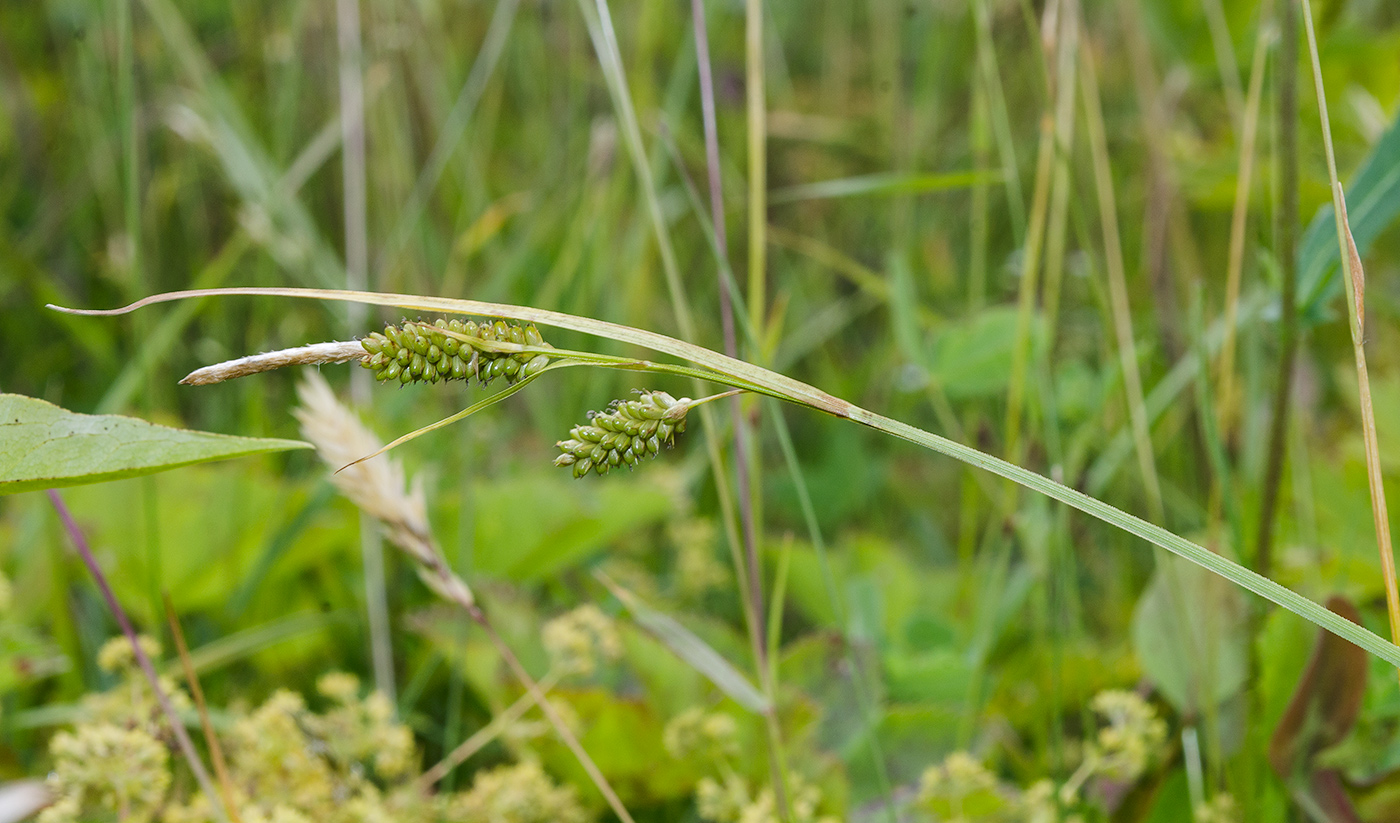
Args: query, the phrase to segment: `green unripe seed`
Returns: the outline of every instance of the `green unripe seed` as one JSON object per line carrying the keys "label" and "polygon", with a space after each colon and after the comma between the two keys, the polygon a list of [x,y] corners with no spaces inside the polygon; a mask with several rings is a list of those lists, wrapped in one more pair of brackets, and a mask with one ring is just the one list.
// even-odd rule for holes
{"label": "green unripe seed", "polygon": [[398,378],[402,370],[402,365],[396,360],[389,363],[381,373],[384,380],[390,380]]}
{"label": "green unripe seed", "polygon": [[399,348],[396,353],[395,358],[400,365],[405,366],[410,362],[413,353],[407,348]]}
{"label": "green unripe seed", "polygon": [[402,385],[407,385],[414,381],[414,376],[409,368],[403,368],[398,377]]}
{"label": "green unripe seed", "polygon": [[592,460],[586,458],[576,462],[573,466],[573,474],[575,478],[581,478],[587,474],[592,467]]}
{"label": "green unripe seed", "polygon": [[450,366],[450,374],[453,379],[467,379],[470,375],[467,364],[461,357],[453,357]]}
{"label": "green unripe seed", "polygon": [[441,360],[443,356],[443,350],[439,348],[435,343],[429,346],[425,356],[428,360],[435,363]]}
{"label": "green unripe seed", "polygon": [[415,353],[412,357],[409,364],[409,370],[416,376],[421,376],[424,372],[426,361],[422,354]]}

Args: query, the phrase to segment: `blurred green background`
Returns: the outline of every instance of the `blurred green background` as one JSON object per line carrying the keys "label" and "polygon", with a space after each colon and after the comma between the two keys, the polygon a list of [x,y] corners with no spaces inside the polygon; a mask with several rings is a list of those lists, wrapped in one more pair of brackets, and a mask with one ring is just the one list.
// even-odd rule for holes
{"label": "blurred green background", "polygon": [[[118,413],[221,433],[297,438],[292,371],[196,389],[175,384],[189,369],[245,354],[360,334],[341,305],[242,296],[163,306],[112,319],[58,315],[43,304],[109,308],[161,290],[222,286],[342,287],[346,281],[336,13],[330,0],[278,2],[36,0],[0,3],[0,388],[84,412]],[[767,578],[789,557],[778,679],[790,757],[851,815],[871,814],[887,791],[871,760],[879,757],[896,797],[952,749],[973,748],[1013,781],[1068,774],[1094,692],[1143,684],[1179,731],[1200,727],[1210,778],[1266,820],[1284,801],[1261,751],[1304,667],[1314,631],[1290,615],[1247,616],[1258,604],[1223,586],[1191,585],[1187,635],[1150,585],[1157,562],[1146,544],[1023,492],[1009,509],[1001,481],[849,424],[783,408],[836,578],[829,590],[772,424],[754,405]],[[1020,282],[1047,91],[1037,0],[807,0],[766,4],[768,299],[758,345],[743,356],[881,412],[1004,456]],[[370,288],[525,304],[678,334],[651,223],[582,14],[568,2],[362,2]],[[1249,559],[1264,479],[1279,337],[1277,43],[1267,64],[1245,249],[1234,405],[1218,408],[1217,361],[1241,127],[1261,4],[1226,1],[1216,30],[1200,0],[1085,3],[1083,43],[1097,65],[1133,326],[1167,528],[1233,557]],[[574,369],[549,376],[503,406],[403,447],[398,456],[427,483],[437,537],[531,668],[542,667],[539,624],[584,601],[622,610],[588,572],[599,568],[697,633],[743,671],[753,669],[700,430],[638,472],[574,482],[547,462],[570,425],[641,384],[618,372]],[[371,678],[356,516],[308,452],[204,466],[65,492],[125,604],[146,630],[160,635],[159,592],[173,596],[212,704],[260,700],[278,686],[308,691],[318,674],[340,668]],[[1035,306],[1019,461],[1134,514],[1151,513],[1132,442],[1082,101],[1066,153],[1068,196],[1056,307]],[[1334,281],[1301,293],[1304,307],[1273,578],[1315,600],[1342,593],[1386,636],[1346,317]],[[108,685],[92,658],[115,628],[40,493],[0,499],[0,566],[15,592],[0,622],[0,775],[43,774],[46,740],[82,693]],[[1366,346],[1388,483],[1400,473],[1399,195],[1387,176],[1400,166],[1400,6],[1389,0],[1323,0],[1314,10],[1342,180],[1372,159]],[[722,350],[690,5],[663,0],[613,3],[618,42],[701,345]],[[664,723],[686,707],[722,696],[629,622],[625,662],[565,693],[589,725],[584,739],[641,819],[680,819],[696,776],[660,748]],[[432,761],[519,693],[396,556],[387,559],[397,704]],[[731,264],[747,280],[744,5],[707,3]],[[1358,784],[1400,768],[1400,704],[1393,673],[1377,663],[1344,773]],[[464,407],[481,392],[455,385],[376,389],[364,417],[386,441]],[[1300,232],[1330,198],[1306,51],[1299,65]],[[1177,742],[1119,819],[1168,819],[1184,764]],[[554,331],[553,345],[627,353],[618,345]],[[586,787],[565,753],[541,742],[558,772]],[[1221,644],[1217,664],[1198,666],[1197,633]],[[688,394],[682,382],[653,379],[644,386]],[[347,368],[322,369],[344,396]]]}

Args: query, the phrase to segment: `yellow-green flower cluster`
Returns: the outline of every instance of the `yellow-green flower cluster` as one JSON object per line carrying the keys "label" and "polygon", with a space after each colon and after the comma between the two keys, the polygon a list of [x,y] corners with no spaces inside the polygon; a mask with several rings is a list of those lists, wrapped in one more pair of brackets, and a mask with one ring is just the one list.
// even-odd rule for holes
{"label": "yellow-green flower cluster", "polygon": [[349,674],[336,672],[323,675],[318,681],[316,690],[337,704],[331,710],[313,717],[308,724],[309,730],[324,741],[329,754],[340,763],[354,767],[361,763],[372,762],[375,774],[387,780],[395,780],[407,774],[415,765],[415,752],[412,734],[407,727],[394,722],[392,705],[382,692],[376,691],[361,699],[359,679]]}
{"label": "yellow-green flower cluster", "polygon": [[948,755],[941,764],[929,767],[921,777],[919,792],[919,805],[926,811],[933,813],[939,820],[956,821],[994,821],[1009,820],[1016,805],[1011,794],[1002,790],[994,774],[978,760],[965,751],[958,751]]}
{"label": "yellow-green flower cluster", "polygon": [[1100,730],[1096,740],[1089,748],[1085,761],[1094,762],[1096,771],[1112,779],[1123,781],[1134,780],[1144,772],[1153,755],[1159,751],[1166,738],[1166,724],[1157,715],[1156,710],[1139,695],[1131,691],[1114,690],[1098,693],[1091,704],[1095,711],[1107,721],[1107,726]]}
{"label": "yellow-green flower cluster", "polygon": [[[700,817],[713,823],[784,823],[771,788],[765,788],[752,796],[744,779],[730,773],[722,783],[710,778],[702,778],[697,785],[696,806]],[[788,803],[791,823],[836,823],[836,817],[820,816],[821,792],[817,787],[795,776],[789,783]]]}
{"label": "yellow-green flower cluster", "polygon": [[[98,652],[97,661],[99,668],[106,672],[115,674],[134,669],[137,665],[136,658],[130,642],[125,636],[117,636],[106,641]],[[149,659],[155,660],[159,658],[162,650],[158,641],[146,635],[138,635],[137,641],[143,651]]]}
{"label": "yellow-green flower cluster", "polygon": [[526,351],[503,351],[496,344],[549,348],[534,325],[521,325],[504,321],[484,322],[439,319],[431,326],[421,323],[406,323],[386,326],[384,332],[371,334],[360,341],[367,355],[361,362],[381,382],[397,381],[403,384],[477,378],[484,387],[500,376],[510,383],[544,370],[550,358],[542,353]]}
{"label": "yellow-green flower cluster", "polygon": [[636,400],[614,400],[606,411],[590,413],[590,423],[572,428],[569,440],[560,441],[555,445],[563,452],[553,461],[556,466],[571,466],[575,478],[581,478],[591,470],[601,475],[606,474],[610,469],[624,464],[632,469],[640,461],[657,455],[662,445],[673,445],[675,435],[685,432],[687,413],[692,401],[688,398],[677,399],[662,391],[640,391]]}
{"label": "yellow-green flower cluster", "polygon": [[[87,694],[81,700],[86,720],[95,723],[110,723],[125,727],[139,727],[156,738],[167,738],[169,733],[167,720],[143,673],[138,666],[129,640],[124,635],[108,639],[99,652],[97,659],[100,668],[120,677],[120,682],[108,691]],[[170,676],[160,675],[157,680],[177,711],[186,711],[192,707],[189,697]],[[149,659],[158,659],[161,653],[160,643],[149,636],[141,635],[137,641]]]}
{"label": "yellow-green flower cluster", "polygon": [[665,728],[663,739],[666,750],[676,759],[702,758],[708,760],[721,760],[738,754],[739,747],[737,722],[730,715],[719,712],[706,712],[703,708],[696,706],[685,710],[670,721]]}
{"label": "yellow-green flower cluster", "polygon": [[1221,793],[1198,805],[1194,811],[1194,823],[1238,823],[1241,819],[1241,813],[1238,805],[1231,794]]}
{"label": "yellow-green flower cluster", "polygon": [[74,733],[60,732],[50,742],[50,752],[55,762],[48,784],[58,800],[38,816],[39,823],[62,823],[90,819],[97,810],[116,810],[121,820],[139,823],[150,820],[163,801],[171,780],[167,749],[150,734],[140,728],[128,728],[108,723],[97,723],[79,727]]}
{"label": "yellow-green flower cluster", "polygon": [[544,624],[542,640],[553,666],[560,674],[589,676],[596,670],[599,657],[609,660],[617,660],[622,654],[621,640],[613,621],[593,604],[586,604]]}
{"label": "yellow-green flower cluster", "polygon": [[471,790],[456,797],[447,806],[445,817],[455,823],[586,823],[591,817],[581,805],[574,788],[557,786],[536,762],[525,762],[515,765],[500,767],[477,775]]}

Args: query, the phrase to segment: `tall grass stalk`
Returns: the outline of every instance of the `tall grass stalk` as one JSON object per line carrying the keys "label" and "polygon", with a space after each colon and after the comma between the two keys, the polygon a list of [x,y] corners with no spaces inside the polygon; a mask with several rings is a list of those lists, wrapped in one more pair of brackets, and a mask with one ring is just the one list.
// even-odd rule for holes
{"label": "tall grass stalk", "polygon": [[1344,191],[1338,177],[1315,32],[1309,0],[1302,0],[1303,15],[1322,130],[1324,147],[1332,193],[1340,261],[1340,276],[1344,283],[1349,325],[1357,375],[1371,504],[1379,551],[1392,641],[1400,643],[1400,596],[1397,592],[1396,572],[1365,353],[1364,316],[1365,274],[1348,223]]}
{"label": "tall grass stalk", "polygon": [[1082,69],[1080,73],[1088,136],[1099,206],[1112,315],[1134,441],[1150,514],[1155,521],[1163,521],[1164,510],[1144,401],[1142,382],[1136,356],[1136,347],[1128,299],[1122,247],[1119,233],[1116,202],[1096,70],[1090,49],[1081,50]]}
{"label": "tall grass stalk", "polygon": [[[615,107],[621,130],[645,202],[660,256],[674,314],[682,337],[688,340],[696,339],[695,326],[685,293],[653,174],[642,141],[641,132],[626,81],[625,72],[606,0],[578,0]],[[744,522],[741,543],[731,542],[736,569],[744,579],[741,587],[750,644],[760,682],[771,706],[775,690],[767,657],[765,638],[762,578],[757,543],[759,527],[751,489],[739,502],[741,517]],[[765,715],[775,795],[786,818],[785,768],[783,758],[781,733],[775,713],[771,708]],[[708,406],[700,406],[699,410],[713,477],[723,499],[728,498],[727,483],[719,450],[718,426]],[[750,244],[766,242],[761,235],[749,238]],[[758,482],[752,471],[755,464],[749,461],[750,475],[754,484]],[[728,521],[732,517],[732,509],[723,513]]]}
{"label": "tall grass stalk", "polygon": [[232,823],[242,823],[234,797],[233,787],[222,746],[215,732],[201,686],[190,655],[174,604],[167,591],[163,597],[167,623],[174,641],[183,673],[199,717],[206,745],[209,750],[223,803]]}
{"label": "tall grass stalk", "polygon": [[1253,565],[1256,571],[1267,577],[1272,573],[1274,528],[1288,434],[1297,339],[1297,273],[1296,256],[1298,213],[1297,84],[1297,8],[1291,0],[1286,0],[1278,5],[1280,44],[1276,73],[1278,91],[1277,122],[1278,207],[1274,256],[1280,267],[1281,287],[1279,333],[1280,354],[1270,425],[1268,460],[1264,477]]}
{"label": "tall grass stalk", "polygon": [[1227,272],[1225,312],[1225,334],[1219,362],[1217,421],[1223,438],[1228,440],[1235,408],[1235,346],[1237,334],[1238,314],[1249,207],[1256,150],[1256,142],[1266,62],[1272,30],[1270,24],[1272,0],[1265,0],[1261,7],[1261,19],[1255,43],[1239,148],[1239,165],[1232,216]]}
{"label": "tall grass stalk", "polygon": [[[365,151],[365,132],[362,43],[360,12],[358,0],[336,0],[337,33],[339,53],[338,75],[339,83],[345,252],[345,281],[349,290],[369,289]],[[376,687],[393,703],[397,702],[383,547],[373,519],[361,512],[359,524],[367,618],[371,641],[371,657]],[[358,406],[368,402],[371,383],[369,372],[357,370],[351,378],[352,398]],[[348,323],[351,330],[364,327],[366,312],[364,306],[350,306]]]}
{"label": "tall grass stalk", "polygon": [[408,489],[401,464],[379,457],[378,441],[356,416],[337,401],[325,380],[314,374],[298,389],[303,404],[297,411],[304,435],[315,445],[324,462],[337,469],[332,476],[333,483],[363,512],[373,517],[384,527],[387,538],[415,563],[421,580],[439,597],[463,611],[487,635],[516,679],[522,684],[622,823],[633,823],[633,819],[602,772],[534,680],[496,630],[488,616],[476,602],[469,585],[451,569],[433,535],[426,513],[426,502],[420,482]]}
{"label": "tall grass stalk", "polygon": [[[786,420],[776,404],[768,404],[767,409],[794,488],[813,549],[818,561],[825,593],[832,610],[834,622],[847,642],[843,645],[843,657],[851,673],[851,680],[858,710],[871,731],[868,744],[877,785],[884,800],[887,818],[894,823],[897,813],[882,745],[876,732],[878,713],[867,682],[867,667],[851,649],[849,626],[830,562],[828,550]],[[736,304],[734,308],[748,345],[757,350],[757,330],[750,324],[726,256],[721,252],[720,237],[705,221],[699,197],[684,170],[677,152],[673,151],[672,156],[702,229],[713,248],[717,259],[719,278]],[[850,268],[862,286],[888,299],[889,291],[885,281],[873,272],[815,240],[786,232],[770,224],[767,232],[771,239],[783,238],[797,249],[820,248],[816,256],[823,259],[830,258],[827,264]],[[774,633],[770,624],[768,633],[771,658],[775,647]],[[737,397],[730,401],[732,410],[738,411]],[[769,608],[777,612],[776,603]],[[956,417],[950,419],[956,427]]]}
{"label": "tall grass stalk", "polygon": [[1021,181],[1008,110],[993,40],[989,0],[970,0],[973,16],[978,68],[989,105],[993,135],[997,145],[1008,202],[1008,209],[1015,241],[1019,246],[1026,241],[1027,223],[1025,198]]}

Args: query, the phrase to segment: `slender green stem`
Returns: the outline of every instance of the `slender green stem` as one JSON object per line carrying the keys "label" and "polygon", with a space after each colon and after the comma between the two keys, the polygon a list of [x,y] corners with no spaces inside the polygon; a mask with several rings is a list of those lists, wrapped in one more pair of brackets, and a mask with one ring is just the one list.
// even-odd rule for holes
{"label": "slender green stem", "polygon": [[1277,148],[1279,172],[1277,232],[1274,257],[1279,262],[1282,287],[1279,330],[1280,340],[1279,369],[1273,401],[1267,465],[1265,472],[1254,561],[1254,570],[1267,577],[1272,573],[1274,527],[1285,456],[1294,366],[1297,347],[1297,288],[1296,243],[1298,219],[1297,81],[1297,10],[1292,0],[1285,0],[1279,4],[1280,48],[1275,73],[1278,85],[1277,124]]}
{"label": "slender green stem", "polygon": [[[1226,335],[1222,348],[1219,367],[1217,419],[1223,439],[1228,440],[1235,403],[1235,352],[1236,330],[1244,257],[1248,211],[1255,157],[1255,148],[1270,28],[1267,23],[1261,22],[1255,44],[1239,149],[1239,168],[1232,216],[1227,275],[1225,312],[1226,322]],[[1266,20],[1270,16],[1272,0],[1265,0],[1261,16]]]}
{"label": "slender green stem", "polygon": [[1154,520],[1162,521],[1164,512],[1148,421],[1144,408],[1144,397],[1128,300],[1123,254],[1119,232],[1114,191],[1095,65],[1090,50],[1081,51],[1083,66],[1081,74],[1087,125],[1102,227],[1112,313],[1135,443],[1150,513]]}
{"label": "slender green stem", "polygon": [[1396,570],[1391,538],[1364,346],[1364,270],[1348,225],[1344,191],[1338,177],[1315,32],[1309,0],[1302,0],[1305,26],[1323,134],[1325,152],[1332,189],[1336,230],[1342,269],[1341,276],[1346,289],[1347,312],[1357,373],[1363,435],[1374,524],[1376,530],[1392,640],[1400,643],[1400,594],[1397,590]]}

